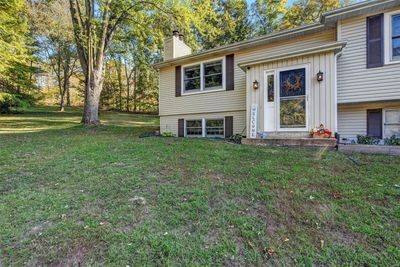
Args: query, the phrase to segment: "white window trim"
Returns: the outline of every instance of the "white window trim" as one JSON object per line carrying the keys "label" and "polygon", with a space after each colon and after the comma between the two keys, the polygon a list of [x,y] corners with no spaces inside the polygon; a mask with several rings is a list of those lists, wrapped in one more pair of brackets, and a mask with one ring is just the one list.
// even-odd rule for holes
{"label": "white window trim", "polygon": [[[192,64],[182,65],[181,70],[181,94],[182,96],[199,94],[212,92],[225,91],[226,89],[226,67],[225,57],[217,57],[219,58],[214,58],[209,60],[198,62]],[[222,87],[220,88],[205,89],[204,86],[204,64],[217,61],[221,61],[220,60],[222,61]],[[195,65],[200,65],[200,90],[198,90],[191,92],[187,92],[185,91],[184,78],[184,72],[185,68],[193,66],[197,66]]]}
{"label": "white window trim", "polygon": [[[225,118],[217,117],[219,118],[193,118],[185,119],[184,122],[184,137],[193,138],[207,138],[206,129],[206,121],[209,120],[223,120],[223,128],[224,134],[223,132],[222,138],[226,137],[225,136]],[[195,120],[201,120],[202,122],[202,136],[193,136],[187,135],[187,131],[186,122],[189,121],[193,121]]]}
{"label": "white window trim", "polygon": [[[204,127],[203,127],[205,131],[204,132],[204,137],[207,137],[206,126],[207,128],[206,124],[208,120],[222,120],[223,122],[223,127],[222,125],[223,131],[222,138],[226,137],[225,136],[225,118],[221,118],[220,117],[216,118],[204,118]],[[215,136],[215,137],[212,138],[219,138]]]}
{"label": "white window trim", "polygon": [[[197,138],[204,137],[205,133],[204,132],[204,118],[193,118],[189,119],[185,119],[184,122],[184,137],[195,138]],[[201,136],[197,135],[187,135],[187,121],[198,121],[196,120],[201,120],[202,126],[202,134]]]}
{"label": "white window trim", "polygon": [[[382,121],[382,135],[383,139],[391,136],[387,136],[384,134],[386,134],[385,130],[385,126],[392,125],[397,125],[397,123],[387,123],[386,120],[386,112],[391,111],[399,111],[400,113],[400,108],[386,108],[388,109],[383,109],[382,116],[383,116]],[[399,124],[400,126],[400,123]]]}
{"label": "white window trim", "polygon": [[[278,130],[278,131],[287,132],[308,132],[309,130],[309,94],[311,82],[310,69],[310,65],[308,64],[304,64],[300,65],[294,65],[286,67],[276,69],[276,82],[277,80],[276,89],[275,95],[276,97],[275,99],[276,103],[276,122]],[[280,119],[280,73],[284,71],[299,69],[301,69],[304,68],[306,73],[305,75],[306,75],[305,79],[306,81],[305,96],[306,108],[305,106],[306,120],[306,126],[303,128],[281,128]]]}
{"label": "white window trim", "polygon": [[389,12],[384,14],[384,47],[385,61],[385,65],[396,64],[400,64],[400,59],[392,59],[392,19],[391,19],[393,15],[400,15],[400,10],[395,10],[397,11]]}

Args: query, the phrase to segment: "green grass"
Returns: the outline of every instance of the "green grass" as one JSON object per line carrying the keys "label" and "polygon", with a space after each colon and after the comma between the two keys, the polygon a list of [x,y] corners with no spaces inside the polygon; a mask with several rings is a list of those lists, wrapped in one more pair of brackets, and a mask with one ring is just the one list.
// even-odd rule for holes
{"label": "green grass", "polygon": [[178,266],[270,265],[395,266],[400,262],[399,242],[400,238],[400,158],[380,156],[352,155],[358,165],[339,152],[308,149],[265,148],[228,144],[222,141],[194,139],[162,138],[137,138],[141,133],[150,132],[157,128],[158,121],[155,117],[103,112],[103,126],[87,129],[80,125],[80,110],[73,109],[61,114],[50,108],[36,108],[21,115],[0,115],[0,266],[86,265],[137,266],[149,265]]}

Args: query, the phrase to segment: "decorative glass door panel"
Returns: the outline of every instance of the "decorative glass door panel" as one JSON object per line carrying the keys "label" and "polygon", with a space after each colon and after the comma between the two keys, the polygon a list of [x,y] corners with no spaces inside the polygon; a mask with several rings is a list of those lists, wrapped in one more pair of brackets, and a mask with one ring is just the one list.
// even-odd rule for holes
{"label": "decorative glass door panel", "polygon": [[276,110],[275,99],[275,90],[276,86],[275,75],[275,71],[266,71],[264,74],[264,108],[265,106],[264,115],[264,131],[268,132],[272,132],[276,131],[276,113],[275,108]]}
{"label": "decorative glass door panel", "polygon": [[280,104],[279,112],[280,128],[283,129],[297,129],[306,128],[306,71],[305,67],[300,69],[297,69],[285,71],[280,72],[279,98]]}

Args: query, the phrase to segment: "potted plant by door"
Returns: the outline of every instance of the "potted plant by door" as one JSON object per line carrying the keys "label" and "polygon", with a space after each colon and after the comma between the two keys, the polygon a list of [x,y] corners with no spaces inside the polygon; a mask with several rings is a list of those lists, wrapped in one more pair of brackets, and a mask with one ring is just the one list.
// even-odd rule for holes
{"label": "potted plant by door", "polygon": [[330,138],[332,137],[332,133],[329,129],[325,128],[323,124],[320,124],[320,126],[313,129],[311,133],[311,137],[314,138]]}

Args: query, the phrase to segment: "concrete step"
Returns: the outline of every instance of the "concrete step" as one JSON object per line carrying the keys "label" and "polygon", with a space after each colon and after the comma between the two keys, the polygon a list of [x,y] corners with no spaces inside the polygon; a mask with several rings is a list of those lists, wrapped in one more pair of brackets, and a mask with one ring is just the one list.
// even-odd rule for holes
{"label": "concrete step", "polygon": [[328,139],[308,138],[274,138],[258,139],[242,138],[242,144],[250,145],[263,146],[272,146],[295,147],[322,147],[335,148],[337,144],[336,139],[332,138]]}

